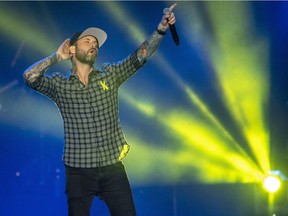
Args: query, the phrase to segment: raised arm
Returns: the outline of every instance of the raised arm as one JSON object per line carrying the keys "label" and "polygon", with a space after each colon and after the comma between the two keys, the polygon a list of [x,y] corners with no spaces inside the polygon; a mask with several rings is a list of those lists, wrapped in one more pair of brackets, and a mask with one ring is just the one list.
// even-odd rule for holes
{"label": "raised arm", "polygon": [[68,39],[66,39],[61,45],[55,53],[35,63],[25,70],[24,74],[23,74],[25,82],[28,84],[32,84],[35,81],[41,76],[43,76],[44,72],[46,71],[53,65],[64,60],[66,60],[70,58],[71,56],[69,52],[69,46],[70,40]]}
{"label": "raised arm", "polygon": [[157,28],[153,33],[147,40],[143,42],[138,50],[137,55],[140,62],[144,62],[153,55],[160,43],[163,37],[166,33],[166,31],[169,27],[169,25],[173,25],[176,21],[176,19],[174,13],[172,12],[173,10],[177,5],[176,3],[169,8],[171,12],[163,15],[163,16],[160,22],[157,27]]}

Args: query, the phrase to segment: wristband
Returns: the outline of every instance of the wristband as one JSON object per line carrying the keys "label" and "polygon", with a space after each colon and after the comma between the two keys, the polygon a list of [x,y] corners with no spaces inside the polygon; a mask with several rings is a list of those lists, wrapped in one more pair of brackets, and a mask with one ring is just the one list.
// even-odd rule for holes
{"label": "wristband", "polygon": [[160,35],[164,36],[166,33],[166,32],[161,30],[157,28],[156,29],[157,33]]}

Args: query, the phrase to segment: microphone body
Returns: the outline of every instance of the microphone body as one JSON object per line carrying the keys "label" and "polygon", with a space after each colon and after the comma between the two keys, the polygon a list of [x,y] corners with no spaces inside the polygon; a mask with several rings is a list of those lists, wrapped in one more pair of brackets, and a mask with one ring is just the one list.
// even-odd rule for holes
{"label": "microphone body", "polygon": [[174,25],[169,25],[169,28],[173,39],[177,47],[180,43],[180,42],[176,28],[177,27],[173,24]]}
{"label": "microphone body", "polygon": [[[177,47],[180,43],[180,42],[176,28],[177,27],[173,24],[168,26],[170,27],[169,28],[174,42],[175,42],[175,43]],[[171,13],[171,9],[169,8],[165,8],[163,11],[163,12],[165,15]]]}

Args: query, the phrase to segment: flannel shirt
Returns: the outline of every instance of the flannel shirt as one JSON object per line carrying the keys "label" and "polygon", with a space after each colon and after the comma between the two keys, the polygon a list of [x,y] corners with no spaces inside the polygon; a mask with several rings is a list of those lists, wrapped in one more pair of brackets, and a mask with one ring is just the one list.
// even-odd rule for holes
{"label": "flannel shirt", "polygon": [[65,165],[73,167],[88,168],[107,166],[115,163],[123,159],[129,151],[129,146],[126,141],[120,124],[118,112],[118,90],[121,84],[134,74],[137,70],[143,66],[145,62],[140,63],[136,51],[123,60],[115,63],[107,63],[103,64],[101,71],[95,69],[89,74],[88,85],[86,86],[78,79],[77,75],[71,73],[71,70],[66,77],[57,73],[50,77],[43,75],[31,84],[27,83],[29,87],[47,96],[55,102],[59,109],[63,118],[65,133],[65,145],[63,158]]}

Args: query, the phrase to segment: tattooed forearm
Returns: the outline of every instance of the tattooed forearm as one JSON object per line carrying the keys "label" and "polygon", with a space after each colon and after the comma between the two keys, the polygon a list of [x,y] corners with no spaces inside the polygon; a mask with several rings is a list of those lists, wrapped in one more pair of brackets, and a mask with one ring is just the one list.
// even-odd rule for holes
{"label": "tattooed forearm", "polygon": [[24,73],[24,79],[27,81],[25,82],[33,83],[38,77],[42,76],[47,69],[58,62],[61,61],[61,57],[55,53],[55,54],[52,55],[48,57],[37,62],[28,68]]}
{"label": "tattooed forearm", "polygon": [[138,58],[142,61],[144,61],[151,57],[154,53],[158,47],[163,37],[163,35],[158,34],[156,30],[147,40],[143,42],[138,50],[137,54]]}

